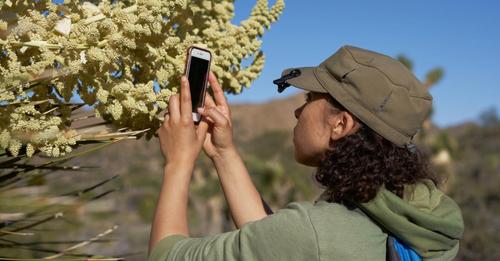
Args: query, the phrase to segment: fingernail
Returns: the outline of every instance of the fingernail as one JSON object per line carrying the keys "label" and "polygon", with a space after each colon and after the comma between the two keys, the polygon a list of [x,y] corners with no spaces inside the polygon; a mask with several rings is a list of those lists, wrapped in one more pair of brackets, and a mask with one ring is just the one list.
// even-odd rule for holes
{"label": "fingernail", "polygon": [[200,113],[204,112],[204,108],[201,107],[197,109],[199,113]]}

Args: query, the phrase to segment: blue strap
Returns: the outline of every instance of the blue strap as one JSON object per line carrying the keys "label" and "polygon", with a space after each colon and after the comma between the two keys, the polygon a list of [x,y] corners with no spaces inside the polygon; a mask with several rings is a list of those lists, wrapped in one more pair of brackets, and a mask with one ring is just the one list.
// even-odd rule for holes
{"label": "blue strap", "polygon": [[393,237],[394,246],[399,255],[401,259],[401,261],[418,261],[422,260],[420,256],[412,249],[398,240],[396,239],[398,238]]}

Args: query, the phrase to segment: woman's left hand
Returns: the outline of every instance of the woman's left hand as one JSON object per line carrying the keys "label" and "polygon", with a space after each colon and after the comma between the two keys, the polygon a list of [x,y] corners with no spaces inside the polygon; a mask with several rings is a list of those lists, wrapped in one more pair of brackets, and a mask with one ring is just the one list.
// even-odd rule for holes
{"label": "woman's left hand", "polygon": [[183,165],[192,166],[202,148],[206,135],[208,127],[208,123],[202,120],[196,127],[192,117],[192,104],[189,83],[186,76],[181,76],[181,82],[180,99],[178,94],[172,95],[169,99],[168,112],[165,116],[163,123],[156,132],[159,137],[161,150],[167,164]]}

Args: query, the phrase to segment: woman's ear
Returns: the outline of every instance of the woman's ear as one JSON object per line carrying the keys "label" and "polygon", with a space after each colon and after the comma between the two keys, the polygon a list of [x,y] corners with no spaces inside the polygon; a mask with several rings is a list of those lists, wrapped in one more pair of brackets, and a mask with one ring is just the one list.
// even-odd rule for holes
{"label": "woman's ear", "polygon": [[330,138],[335,141],[340,139],[356,131],[357,129],[357,124],[355,124],[355,120],[351,114],[345,111],[341,111],[335,115],[332,115],[330,121],[331,127],[331,131]]}

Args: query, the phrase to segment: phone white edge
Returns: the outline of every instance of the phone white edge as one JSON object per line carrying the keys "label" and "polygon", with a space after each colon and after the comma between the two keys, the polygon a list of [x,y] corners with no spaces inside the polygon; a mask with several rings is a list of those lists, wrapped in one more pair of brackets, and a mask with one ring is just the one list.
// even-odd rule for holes
{"label": "phone white edge", "polygon": [[192,112],[192,115],[193,121],[197,122],[201,120],[201,116],[200,114],[196,112]]}
{"label": "phone white edge", "polygon": [[[190,50],[191,54],[192,57],[196,57],[202,59],[210,61],[211,59],[211,53],[208,52],[204,50],[203,50],[195,47]],[[201,120],[201,116],[200,114],[196,112],[192,112],[192,115],[193,121],[198,122]],[[189,71],[190,62],[189,60],[188,69]],[[210,69],[210,64],[209,66],[209,71]]]}
{"label": "phone white edge", "polygon": [[191,49],[191,56],[196,57],[202,59],[209,60],[210,62],[211,55],[210,53],[204,50],[203,50],[195,47]]}

